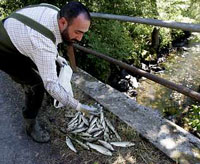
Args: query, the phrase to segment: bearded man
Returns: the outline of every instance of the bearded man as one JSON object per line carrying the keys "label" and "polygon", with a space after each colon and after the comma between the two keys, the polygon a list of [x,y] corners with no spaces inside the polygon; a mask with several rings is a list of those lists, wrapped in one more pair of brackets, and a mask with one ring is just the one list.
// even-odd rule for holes
{"label": "bearded man", "polygon": [[90,14],[87,8],[82,4],[78,2],[69,2],[60,9],[52,5],[47,4],[33,5],[25,7],[11,14],[11,15],[0,22],[0,70],[5,72],[16,82],[21,84],[25,93],[25,105],[22,110],[23,115],[26,125],[26,131],[29,136],[31,136],[34,141],[41,142],[47,142],[51,139],[49,133],[41,126],[36,118],[41,107],[45,90],[54,98],[66,106],[69,106],[79,111],[84,110],[95,111],[96,108],[82,104],[77,100],[70,96],[70,94],[62,87],[58,81],[57,62],[61,66],[67,62],[63,57],[59,56],[57,48],[58,44],[63,42],[70,44],[81,40],[85,32],[87,32],[90,26],[91,20]]}

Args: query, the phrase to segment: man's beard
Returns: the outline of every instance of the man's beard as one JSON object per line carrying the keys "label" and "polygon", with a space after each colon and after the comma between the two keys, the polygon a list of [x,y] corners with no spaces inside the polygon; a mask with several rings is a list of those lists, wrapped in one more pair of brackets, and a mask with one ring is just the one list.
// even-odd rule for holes
{"label": "man's beard", "polygon": [[70,39],[68,29],[68,27],[66,27],[62,33],[61,34],[61,35],[63,42],[69,45],[70,45],[77,42],[79,40],[74,39]]}

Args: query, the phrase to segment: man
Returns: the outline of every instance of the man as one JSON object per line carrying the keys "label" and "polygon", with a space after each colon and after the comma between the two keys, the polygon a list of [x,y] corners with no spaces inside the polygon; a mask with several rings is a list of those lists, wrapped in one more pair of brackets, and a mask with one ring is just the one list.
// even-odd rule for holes
{"label": "man", "polygon": [[[17,11],[0,24],[0,69],[9,74],[11,78],[23,86],[25,93],[25,106],[23,109],[23,114],[25,121],[27,134],[31,136],[36,142],[48,142],[50,139],[49,133],[39,125],[38,121],[36,118],[42,103],[45,89],[51,96],[66,106],[69,106],[79,111],[82,110],[96,111],[96,108],[81,104],[79,101],[70,96],[68,92],[59,84],[56,69],[56,61],[62,66],[66,61],[65,59],[58,55],[57,46],[59,43],[64,42],[70,44],[77,41],[81,41],[84,33],[88,31],[90,25],[91,19],[89,12],[84,5],[78,2],[70,2],[63,6],[60,10],[51,5],[45,4],[29,6]],[[23,16],[29,17],[24,21]],[[22,18],[15,17],[16,15],[21,16]]]}

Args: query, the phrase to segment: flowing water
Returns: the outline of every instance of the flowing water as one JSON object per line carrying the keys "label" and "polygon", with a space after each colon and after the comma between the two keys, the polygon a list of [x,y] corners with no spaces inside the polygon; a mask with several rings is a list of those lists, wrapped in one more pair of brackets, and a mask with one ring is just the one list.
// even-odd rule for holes
{"label": "flowing water", "polygon": [[[166,69],[164,73],[156,74],[156,75],[173,82],[180,85],[187,87],[196,91],[199,89],[200,83],[200,43],[193,43],[182,50],[170,55],[167,60],[167,62],[163,63]],[[192,99],[187,97],[182,94],[167,88],[161,85],[147,79],[140,81],[140,86],[137,91],[138,91],[137,102],[140,104],[165,112],[166,115],[174,115],[178,114],[183,111],[183,109],[194,102]]]}

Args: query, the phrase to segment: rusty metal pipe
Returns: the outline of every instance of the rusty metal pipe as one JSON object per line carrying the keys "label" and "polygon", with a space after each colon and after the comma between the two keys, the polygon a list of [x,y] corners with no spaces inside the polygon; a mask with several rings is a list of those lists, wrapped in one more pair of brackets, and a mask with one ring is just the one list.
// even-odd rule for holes
{"label": "rusty metal pipe", "polygon": [[144,71],[133,66],[131,66],[125,63],[112,58],[108,56],[90,49],[84,47],[77,44],[73,44],[74,47],[87,53],[92,54],[109,62],[120,66],[121,67],[127,70],[149,79],[166,87],[179,92],[198,101],[200,102],[200,95],[199,93],[188,88],[180,85],[178,85],[172,82],[159,77]]}
{"label": "rusty metal pipe", "polygon": [[181,29],[187,31],[196,32],[200,32],[200,24],[183,23],[179,22],[171,21],[166,21],[154,19],[146,18],[133,17],[129,16],[117,15],[112,14],[96,13],[92,13],[94,12],[90,13],[92,17],[97,18],[111,19],[116,20],[124,21],[129,22],[139,23],[144,24],[158,26],[176,29]]}

